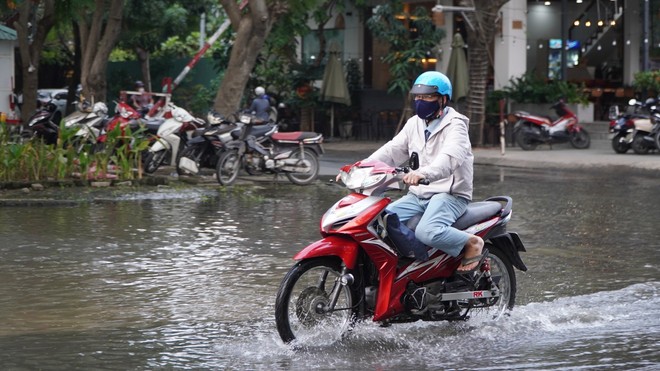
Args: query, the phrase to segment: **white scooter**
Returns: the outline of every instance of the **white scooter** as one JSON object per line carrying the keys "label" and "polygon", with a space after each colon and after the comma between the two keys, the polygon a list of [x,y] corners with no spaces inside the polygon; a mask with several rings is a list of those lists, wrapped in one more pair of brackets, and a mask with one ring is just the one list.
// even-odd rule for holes
{"label": "white scooter", "polygon": [[204,127],[205,123],[204,119],[196,118],[183,108],[177,106],[172,103],[168,103],[167,110],[170,112],[165,114],[166,120],[160,125],[154,142],[149,148],[144,160],[144,171],[147,173],[154,173],[166,160],[170,164],[176,164],[176,160],[180,150],[184,148],[187,142],[196,130]]}
{"label": "white scooter", "polygon": [[108,112],[108,108],[106,104],[102,102],[97,102],[90,108],[87,103],[82,102],[79,106],[77,111],[70,114],[63,119],[66,128],[78,128],[72,140],[76,153],[80,153],[87,144],[94,146],[101,131],[109,119]]}
{"label": "white scooter", "polygon": [[[636,154],[646,154],[650,151],[658,149],[655,142],[653,135],[654,120],[652,120],[654,114],[657,110],[657,100],[654,98],[649,98],[644,102],[642,106],[649,114],[649,118],[636,120],[634,122],[633,138],[631,143],[631,147]],[[629,105],[634,105],[637,103],[634,99],[630,99]]]}

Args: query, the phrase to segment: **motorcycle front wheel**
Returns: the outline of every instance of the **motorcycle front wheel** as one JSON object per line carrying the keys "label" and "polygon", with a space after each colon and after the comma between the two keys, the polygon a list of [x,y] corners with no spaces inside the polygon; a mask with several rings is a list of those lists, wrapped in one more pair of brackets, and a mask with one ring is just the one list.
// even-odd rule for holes
{"label": "motorcycle front wheel", "polygon": [[227,186],[233,184],[237,177],[239,172],[241,163],[240,158],[238,151],[234,150],[229,150],[222,152],[219,157],[216,168],[216,177],[220,185]]}
{"label": "motorcycle front wheel", "polygon": [[149,174],[154,173],[163,163],[168,152],[167,150],[161,150],[157,152],[153,152],[149,151],[145,157],[144,162],[145,166],[144,167],[144,171]]}
{"label": "motorcycle front wheel", "polygon": [[[281,338],[286,344],[295,340],[300,344],[311,346],[328,344],[341,339],[354,323],[356,309],[353,309],[354,295],[349,287],[340,284],[341,271],[338,263],[335,259],[327,258],[322,258],[302,261],[293,266],[284,278],[277,293],[275,308],[275,318],[278,332]],[[327,310],[331,300],[336,294],[338,298],[333,310]]]}
{"label": "motorcycle front wheel", "polygon": [[304,167],[307,170],[303,172],[299,172],[285,173],[290,182],[297,185],[307,185],[313,182],[317,179],[320,167],[318,158],[315,152],[309,149],[303,149],[303,151],[297,150],[293,152],[290,158],[293,159],[298,159],[298,166]]}
{"label": "motorcycle front wheel", "polygon": [[570,142],[573,147],[577,149],[585,149],[589,148],[590,144],[590,137],[587,131],[583,129],[579,131],[573,132],[570,137]]}
{"label": "motorcycle front wheel", "polygon": [[630,148],[630,144],[626,141],[626,134],[617,134],[612,140],[612,147],[615,152],[619,154],[623,154],[627,152]]}

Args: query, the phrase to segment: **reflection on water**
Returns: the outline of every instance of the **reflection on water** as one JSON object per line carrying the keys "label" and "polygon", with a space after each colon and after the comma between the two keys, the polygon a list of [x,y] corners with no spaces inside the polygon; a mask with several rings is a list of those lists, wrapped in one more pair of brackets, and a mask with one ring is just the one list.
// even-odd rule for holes
{"label": "reflection on water", "polygon": [[[418,323],[381,328],[371,323],[361,324],[350,339],[336,344],[321,344],[297,353],[282,345],[274,327],[273,306],[278,284],[292,263],[292,254],[317,238],[320,215],[343,194],[343,190],[321,184],[309,187],[263,185],[229,190],[216,189],[166,190],[124,195],[117,200],[72,206],[0,207],[0,363],[6,368],[45,369],[84,368],[141,369],[171,368],[274,369],[413,369],[485,368],[494,369],[561,369],[597,366],[607,369],[654,367],[660,365],[660,325],[657,320],[660,283],[657,226],[660,214],[654,178],[642,175],[614,176],[602,173],[511,170],[488,167],[477,169],[475,200],[504,193],[514,197],[514,214],[509,229],[519,232],[529,251],[522,256],[531,270],[519,274],[518,305],[509,318],[497,323]],[[481,357],[474,357],[475,344],[479,344]]]}

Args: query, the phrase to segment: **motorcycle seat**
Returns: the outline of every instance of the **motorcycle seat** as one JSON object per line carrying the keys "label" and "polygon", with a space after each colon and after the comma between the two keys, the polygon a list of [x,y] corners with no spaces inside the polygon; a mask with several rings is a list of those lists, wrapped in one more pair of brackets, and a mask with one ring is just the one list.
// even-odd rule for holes
{"label": "motorcycle seat", "polygon": [[261,125],[254,125],[250,130],[250,135],[254,136],[258,138],[265,135],[270,131],[273,129],[273,124],[265,124]]}
{"label": "motorcycle seat", "polygon": [[[456,229],[463,230],[475,224],[500,214],[503,205],[495,201],[480,201],[478,202],[473,202],[469,204],[464,214],[456,220],[457,221],[451,225]],[[422,217],[421,213],[414,216],[405,223],[410,229],[414,230]]]}
{"label": "motorcycle seat", "polygon": [[303,131],[295,131],[293,132],[277,132],[272,135],[273,140],[295,141],[316,138],[321,134],[315,132]]}

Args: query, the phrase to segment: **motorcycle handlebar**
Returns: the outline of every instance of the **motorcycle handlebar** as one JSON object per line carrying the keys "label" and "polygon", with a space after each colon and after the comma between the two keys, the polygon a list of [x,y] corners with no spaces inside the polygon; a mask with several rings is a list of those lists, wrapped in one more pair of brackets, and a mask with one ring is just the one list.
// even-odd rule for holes
{"label": "motorcycle handlebar", "polygon": [[[407,173],[411,171],[412,169],[408,166],[404,166],[406,167],[398,167],[394,169],[399,173]],[[427,179],[422,179],[417,183],[420,185],[429,185],[430,183],[431,182]]]}

